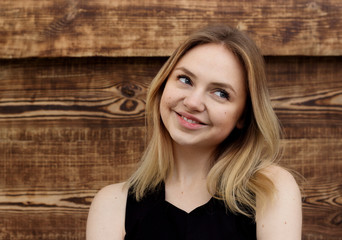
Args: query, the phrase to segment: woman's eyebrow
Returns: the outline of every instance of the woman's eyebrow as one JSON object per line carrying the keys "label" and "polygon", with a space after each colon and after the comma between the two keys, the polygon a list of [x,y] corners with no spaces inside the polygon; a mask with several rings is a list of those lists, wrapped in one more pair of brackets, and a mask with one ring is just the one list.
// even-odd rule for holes
{"label": "woman's eyebrow", "polygon": [[236,93],[236,92],[232,85],[228,83],[218,82],[214,82],[209,85],[211,85],[215,87],[219,87],[225,89],[230,89],[235,95]]}
{"label": "woman's eyebrow", "polygon": [[196,75],[186,68],[184,67],[178,67],[174,69],[176,70],[180,70],[184,72],[188,75],[193,78],[197,78]]}

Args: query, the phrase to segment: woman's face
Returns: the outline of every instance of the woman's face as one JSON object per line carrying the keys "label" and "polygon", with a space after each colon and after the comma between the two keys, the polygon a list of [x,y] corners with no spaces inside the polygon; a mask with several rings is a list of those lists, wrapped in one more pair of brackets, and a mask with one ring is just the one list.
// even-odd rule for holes
{"label": "woman's face", "polygon": [[174,142],[183,146],[188,146],[213,149],[226,138],[235,127],[240,128],[243,126],[243,119],[241,119],[244,109],[246,101],[246,90],[243,69],[237,57],[230,51],[226,49],[223,45],[211,43],[198,46],[190,50],[181,58],[170,75],[167,81],[161,98],[160,107],[161,117],[164,124]]}

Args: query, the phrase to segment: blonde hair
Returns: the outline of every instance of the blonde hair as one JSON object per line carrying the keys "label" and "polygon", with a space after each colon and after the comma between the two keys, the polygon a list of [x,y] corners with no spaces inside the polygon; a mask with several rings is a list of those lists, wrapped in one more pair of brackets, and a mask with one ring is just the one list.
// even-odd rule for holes
{"label": "blonde hair", "polygon": [[166,81],[179,59],[191,49],[199,45],[214,43],[222,44],[235,54],[239,59],[245,71],[246,90],[248,95],[244,115],[244,127],[240,129],[234,129],[227,139],[220,144],[215,153],[211,168],[207,177],[207,184],[209,192],[215,197],[223,200],[230,211],[250,216],[255,215],[256,203],[256,196],[258,196],[258,205],[263,206],[267,198],[271,197],[274,191],[274,185],[263,173],[264,169],[269,166],[276,160],[279,151],[280,129],[278,120],[271,106],[266,81],[264,59],[253,41],[242,31],[226,26],[221,25],[204,28],[193,34],[182,44],[177,48],[160,70],[152,82],[147,96],[146,109],[149,143],[143,155],[138,168],[127,182],[135,194],[137,200],[141,199],[147,192],[154,191],[160,183],[166,180],[173,168],[173,156],[171,139],[160,118],[159,104]]}

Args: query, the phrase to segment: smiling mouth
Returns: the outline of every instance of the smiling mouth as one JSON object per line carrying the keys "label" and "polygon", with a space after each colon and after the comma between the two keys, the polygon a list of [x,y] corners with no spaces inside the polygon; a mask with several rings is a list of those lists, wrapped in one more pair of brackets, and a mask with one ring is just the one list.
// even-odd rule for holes
{"label": "smiling mouth", "polygon": [[199,124],[201,123],[187,118],[183,116],[181,116],[184,120],[190,123],[195,124]]}
{"label": "smiling mouth", "polygon": [[207,125],[201,122],[197,121],[187,118],[184,116],[178,113],[177,113],[182,119],[191,124],[194,124]]}

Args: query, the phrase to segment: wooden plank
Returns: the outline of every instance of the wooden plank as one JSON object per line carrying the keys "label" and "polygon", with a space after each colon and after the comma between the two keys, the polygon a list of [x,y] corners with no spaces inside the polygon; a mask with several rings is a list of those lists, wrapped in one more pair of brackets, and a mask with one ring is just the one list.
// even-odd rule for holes
{"label": "wooden plank", "polygon": [[24,211],[33,212],[52,212],[67,213],[71,212],[82,213],[87,213],[89,209],[89,206],[96,192],[97,191],[91,190],[77,190],[79,191],[71,190],[57,190],[41,191],[37,189],[32,190],[26,189],[20,189],[16,188],[18,189],[12,190],[4,191],[0,193],[0,201],[1,203],[0,208],[4,211],[8,210],[11,212],[20,212]]}
{"label": "wooden plank", "polygon": [[[341,239],[342,235],[341,223],[342,211],[342,191],[341,174],[336,174],[337,170],[334,170],[334,177],[328,176],[329,181],[324,177],[309,180],[305,187],[304,195],[305,193],[303,208],[303,239]],[[339,173],[341,173],[341,163],[339,163]]]}
{"label": "wooden plank", "polygon": [[96,59],[28,59],[7,61],[0,59],[0,81],[2,85],[0,91],[1,95],[0,104],[0,125],[11,121],[15,122],[19,120],[29,121],[33,124],[44,121],[57,125],[56,120],[68,120],[72,124],[78,124],[79,119],[88,119],[103,126],[103,120],[114,126],[123,126],[129,124],[144,124],[143,118],[147,85],[160,68],[164,59],[156,61],[152,58],[130,59],[94,58]]}
{"label": "wooden plank", "polygon": [[0,169],[1,189],[5,190],[22,189],[20,188],[33,189],[98,189],[110,183],[122,181],[128,178],[138,161],[145,146],[145,127],[99,128],[91,128],[91,126],[87,126],[79,129],[65,127],[65,128],[38,127],[29,129],[25,128],[19,129],[8,128],[8,130],[1,129],[1,136],[5,135],[7,130],[10,136],[15,136],[15,132],[20,132],[19,138],[14,140],[8,139],[3,139],[0,142]]}
{"label": "wooden plank", "polygon": [[312,208],[304,208],[304,220],[303,218],[304,223],[311,222],[310,224],[303,224],[303,231],[302,240],[323,240],[327,239],[332,240],[341,240],[342,233],[340,229],[341,215],[341,207],[327,210],[320,207],[316,207]]}
{"label": "wooden plank", "polygon": [[62,240],[85,239],[85,230],[87,215],[84,213],[73,212],[63,213],[48,211],[50,212],[30,211],[23,211],[21,212],[1,212],[0,214],[1,224],[0,239],[7,239],[34,240],[38,239],[51,240]]}
{"label": "wooden plank", "polygon": [[17,58],[37,56],[42,57],[77,56],[168,56],[189,33],[198,28],[208,24],[223,23],[238,27],[249,32],[258,44],[265,55],[342,55],[342,23],[341,18],[342,4],[341,0],[319,0],[311,2],[306,0],[288,1],[274,1],[270,0],[254,1],[197,0],[135,1],[114,1],[102,0],[96,1],[66,0],[23,0],[19,1],[3,0],[0,3],[0,58]]}
{"label": "wooden plank", "polygon": [[342,136],[342,58],[340,57],[281,57],[279,58],[269,57],[266,58],[268,82],[273,106],[285,130],[285,133],[288,138],[315,138],[319,137],[330,138],[338,138]]}

